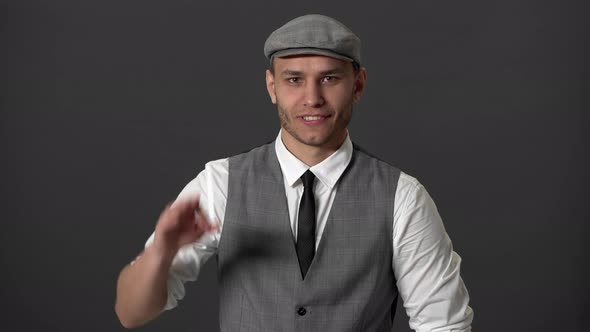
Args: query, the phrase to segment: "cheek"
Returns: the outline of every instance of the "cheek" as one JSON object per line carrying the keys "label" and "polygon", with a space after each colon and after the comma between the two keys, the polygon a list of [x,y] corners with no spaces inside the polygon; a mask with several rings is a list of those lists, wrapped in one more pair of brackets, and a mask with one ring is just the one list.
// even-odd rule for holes
{"label": "cheek", "polygon": [[330,104],[337,110],[343,111],[349,107],[355,100],[355,93],[351,91],[345,90],[341,90],[336,94],[332,95],[330,99]]}
{"label": "cheek", "polygon": [[292,109],[297,105],[297,99],[295,95],[284,91],[275,95],[275,104],[279,105],[287,112]]}

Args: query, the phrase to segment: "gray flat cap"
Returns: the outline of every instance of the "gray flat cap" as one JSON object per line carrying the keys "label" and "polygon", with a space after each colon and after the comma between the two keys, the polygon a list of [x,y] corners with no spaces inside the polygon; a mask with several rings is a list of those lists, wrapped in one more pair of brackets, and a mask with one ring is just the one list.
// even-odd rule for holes
{"label": "gray flat cap", "polygon": [[334,19],[323,15],[312,14],[299,17],[292,20],[273,32],[267,39],[264,46],[264,53],[266,57],[272,60],[273,57],[283,57],[293,55],[314,54],[323,55],[345,60],[361,63],[360,49],[361,47],[360,39],[349,29],[345,25]]}

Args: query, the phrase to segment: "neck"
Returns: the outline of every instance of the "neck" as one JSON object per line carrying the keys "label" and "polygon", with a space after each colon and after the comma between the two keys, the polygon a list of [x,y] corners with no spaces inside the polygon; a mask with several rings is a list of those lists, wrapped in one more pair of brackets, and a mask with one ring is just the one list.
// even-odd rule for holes
{"label": "neck", "polygon": [[281,134],[281,138],[283,143],[289,152],[290,152],[297,158],[310,167],[314,166],[326,159],[339,149],[346,139],[347,135],[345,135],[339,140],[335,140],[336,143],[317,146],[305,144],[297,140],[283,130]]}

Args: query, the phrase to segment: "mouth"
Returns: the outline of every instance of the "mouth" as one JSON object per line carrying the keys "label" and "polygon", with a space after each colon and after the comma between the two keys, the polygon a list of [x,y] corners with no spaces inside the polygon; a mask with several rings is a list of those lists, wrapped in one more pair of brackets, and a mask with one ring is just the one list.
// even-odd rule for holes
{"label": "mouth", "polygon": [[310,121],[319,120],[323,118],[322,116],[303,116],[302,118],[306,121]]}
{"label": "mouth", "polygon": [[298,117],[299,118],[306,124],[319,124],[323,122],[331,116],[329,115],[303,115]]}

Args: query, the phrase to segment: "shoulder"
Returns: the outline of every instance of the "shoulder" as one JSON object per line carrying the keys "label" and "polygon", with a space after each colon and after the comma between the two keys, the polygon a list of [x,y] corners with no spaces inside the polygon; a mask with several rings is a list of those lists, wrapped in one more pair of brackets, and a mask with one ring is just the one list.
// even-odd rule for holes
{"label": "shoulder", "polygon": [[178,198],[183,198],[199,194],[200,195],[207,192],[207,188],[216,187],[224,187],[223,184],[227,182],[228,172],[228,162],[229,158],[225,158],[221,159],[215,160],[206,163],[204,169],[193,179],[187,184],[179,194]]}
{"label": "shoulder", "polygon": [[205,177],[210,177],[214,179],[222,177],[227,177],[228,170],[229,158],[225,158],[221,159],[215,160],[209,162],[205,164],[205,169],[200,173],[203,173]]}
{"label": "shoulder", "polygon": [[245,161],[250,160],[259,160],[268,150],[273,144],[268,143],[244,152],[228,157],[207,162],[203,170],[192,180],[188,183],[182,191],[179,197],[183,197],[187,195],[204,192],[206,188],[213,188],[217,187],[226,188],[229,175],[230,164],[244,164]]}
{"label": "shoulder", "polygon": [[430,195],[422,183],[421,183],[414,177],[403,172],[401,172],[398,183],[397,188],[395,201],[396,209],[396,217],[402,217],[403,215],[414,214],[428,214],[437,213],[437,207]]}
{"label": "shoulder", "polygon": [[356,169],[355,176],[359,176],[367,181],[376,181],[381,184],[392,189],[394,192],[399,181],[399,178],[402,173],[400,169],[393,165],[373,155],[365,150],[354,144],[354,152],[351,161],[352,168]]}
{"label": "shoulder", "polygon": [[424,188],[420,182],[414,177],[400,170],[400,175],[398,183],[398,193],[402,194],[405,196],[415,194],[419,190],[424,190]]}
{"label": "shoulder", "polygon": [[228,159],[228,171],[234,174],[246,174],[263,168],[267,165],[278,163],[274,146],[274,142],[270,142],[233,156]]}
{"label": "shoulder", "polygon": [[263,158],[271,152],[274,154],[274,141],[266,143],[235,155],[228,158],[230,164],[237,162],[254,161],[258,160],[261,158]]}
{"label": "shoulder", "polygon": [[[245,167],[253,162],[257,162],[264,158],[264,156],[273,155],[268,153],[273,146],[271,142],[262,145],[241,153],[228,157],[207,162],[203,170],[192,180],[185,186],[177,198],[185,198],[197,195],[202,195],[208,193],[220,193],[224,195],[227,193],[228,182],[231,165],[242,165],[239,167]],[[236,171],[235,166],[233,171]]]}
{"label": "shoulder", "polygon": [[366,150],[355,143],[353,143],[354,158],[363,163],[368,163],[378,167],[399,173],[401,172],[397,167],[372,154]]}
{"label": "shoulder", "polygon": [[405,196],[411,193],[415,193],[419,190],[424,190],[424,189],[420,182],[414,177],[404,172],[394,165],[377,157],[356,144],[353,144],[356,158],[372,164],[377,165],[381,168],[391,171],[398,174],[397,189],[398,194]]}

